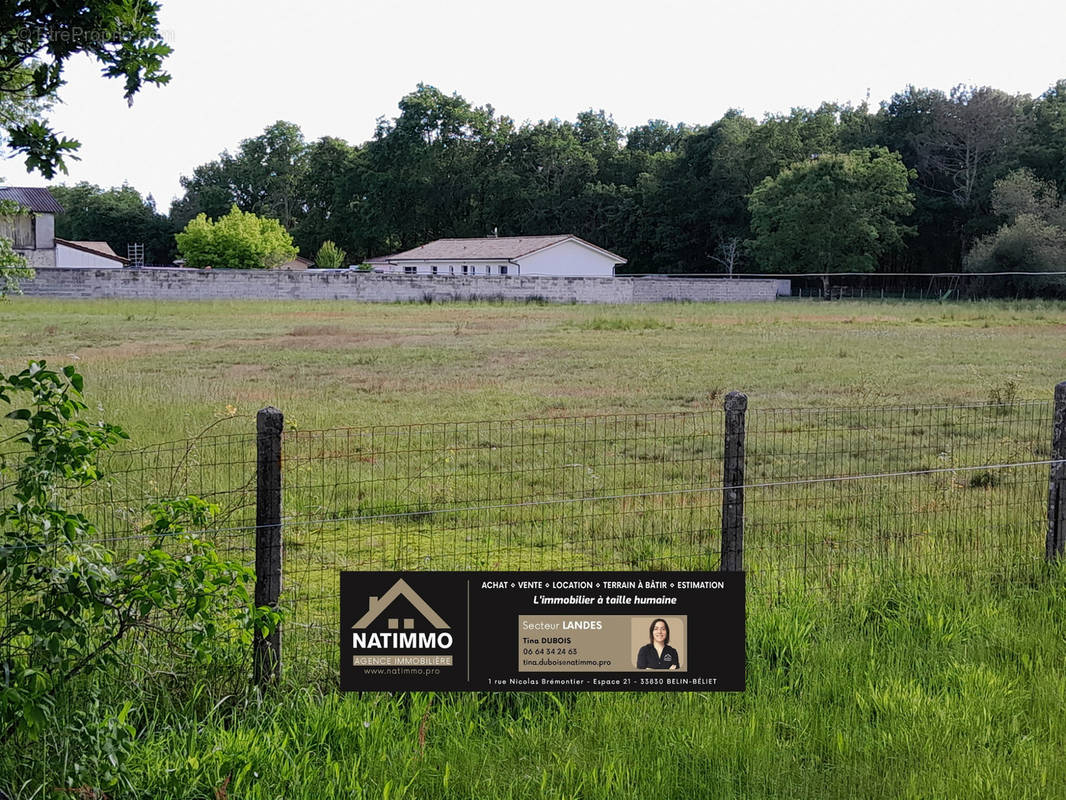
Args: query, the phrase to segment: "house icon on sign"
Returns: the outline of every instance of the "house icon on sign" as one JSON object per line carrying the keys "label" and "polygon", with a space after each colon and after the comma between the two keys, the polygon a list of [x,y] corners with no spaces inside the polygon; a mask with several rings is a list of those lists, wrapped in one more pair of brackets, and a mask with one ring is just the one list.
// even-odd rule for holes
{"label": "house icon on sign", "polygon": [[[396,600],[402,596],[436,629],[449,629],[450,627],[410,586],[402,577],[381,597],[369,596],[369,610],[352,627],[358,629],[366,629]],[[387,619],[388,630],[400,630],[401,620],[397,617],[391,617]],[[413,630],[415,623],[414,618],[403,618],[402,623],[403,630]]]}

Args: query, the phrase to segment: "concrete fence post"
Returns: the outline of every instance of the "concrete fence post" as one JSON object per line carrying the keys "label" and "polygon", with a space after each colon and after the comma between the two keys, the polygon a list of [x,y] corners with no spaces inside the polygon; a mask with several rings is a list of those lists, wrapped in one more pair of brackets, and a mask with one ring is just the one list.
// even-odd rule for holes
{"label": "concrete fence post", "polygon": [[739,392],[730,392],[725,399],[725,428],[721,540],[721,570],[731,572],[743,570],[745,447],[747,396]]}
{"label": "concrete fence post", "polygon": [[1046,544],[1046,560],[1051,560],[1062,557],[1066,548],[1066,380],[1055,387],[1054,400],[1051,458],[1052,462],[1049,472],[1048,513],[1048,526]]}
{"label": "concrete fence post", "polygon": [[[256,577],[254,601],[257,608],[262,606],[277,607],[282,585],[282,451],[283,413],[275,408],[266,406],[257,413],[257,498],[255,567]],[[257,630],[254,635],[253,651],[254,684],[262,686],[275,682],[280,678],[281,666],[281,626],[265,637]]]}

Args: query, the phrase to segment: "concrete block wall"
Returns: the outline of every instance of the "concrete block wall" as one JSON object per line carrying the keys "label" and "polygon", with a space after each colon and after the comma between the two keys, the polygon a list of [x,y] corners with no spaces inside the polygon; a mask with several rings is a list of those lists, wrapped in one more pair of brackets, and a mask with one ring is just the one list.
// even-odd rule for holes
{"label": "concrete block wall", "polygon": [[372,302],[498,300],[618,304],[675,301],[773,301],[777,295],[776,281],[764,279],[704,279],[672,277],[559,278],[526,276],[409,276],[370,274],[351,271],[199,270],[195,269],[71,268],[39,268],[35,278],[21,282],[26,295],[75,298],[112,298],[182,300],[246,299],[349,300]]}
{"label": "concrete block wall", "polygon": [[53,248],[31,249],[19,249],[15,251],[27,259],[27,266],[35,269],[52,267],[56,267],[56,251],[54,247]]}
{"label": "concrete block wall", "polygon": [[775,282],[767,279],[732,279],[665,277],[643,277],[631,279],[633,288],[631,302],[639,303],[675,301],[710,302],[743,301],[773,301],[777,295]]}

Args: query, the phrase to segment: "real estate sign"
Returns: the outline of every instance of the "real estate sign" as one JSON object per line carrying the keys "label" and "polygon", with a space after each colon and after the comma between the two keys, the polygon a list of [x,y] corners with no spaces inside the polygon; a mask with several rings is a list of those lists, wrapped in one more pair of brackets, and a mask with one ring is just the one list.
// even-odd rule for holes
{"label": "real estate sign", "polygon": [[505,691],[612,690],[743,691],[745,678],[744,574],[729,572],[342,572],[340,582],[340,685],[344,690],[498,690]]}

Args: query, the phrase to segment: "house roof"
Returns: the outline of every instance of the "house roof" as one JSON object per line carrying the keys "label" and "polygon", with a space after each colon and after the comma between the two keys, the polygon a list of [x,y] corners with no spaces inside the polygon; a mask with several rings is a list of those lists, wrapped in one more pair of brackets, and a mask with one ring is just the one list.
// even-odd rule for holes
{"label": "house roof", "polygon": [[113,250],[106,242],[98,241],[75,241],[56,238],[55,241],[57,245],[64,245],[77,250],[95,255],[113,259],[121,262],[128,265],[128,259],[122,257],[116,254]]}
{"label": "house roof", "polygon": [[577,242],[615,259],[617,263],[625,263],[625,259],[570,234],[544,236],[498,237],[455,239],[439,239],[413,249],[390,255],[368,259],[366,263],[372,264],[408,260],[420,261],[437,260],[466,261],[516,259],[569,240]]}
{"label": "house roof", "polygon": [[15,201],[21,206],[33,212],[59,214],[64,210],[46,188],[0,186],[0,199]]}

